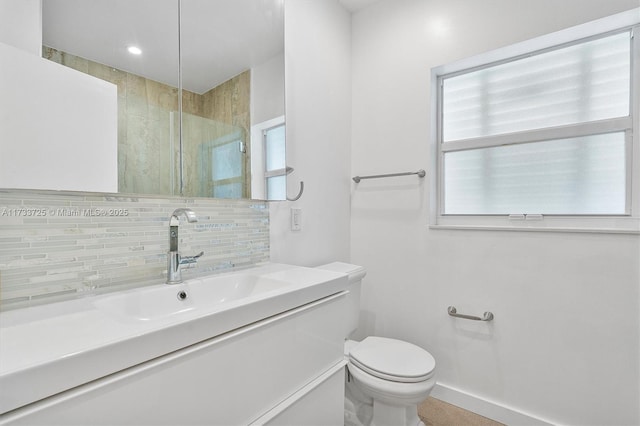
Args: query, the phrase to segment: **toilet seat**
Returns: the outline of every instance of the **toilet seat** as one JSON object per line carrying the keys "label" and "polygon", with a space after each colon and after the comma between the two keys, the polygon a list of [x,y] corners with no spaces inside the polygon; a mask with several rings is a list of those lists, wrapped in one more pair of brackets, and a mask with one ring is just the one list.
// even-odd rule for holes
{"label": "toilet seat", "polygon": [[416,383],[425,381],[433,376],[435,368],[435,361],[432,355],[423,349],[410,343],[394,339],[373,336],[369,336],[349,351],[349,359],[350,363],[365,372],[380,379],[403,383]]}
{"label": "toilet seat", "polygon": [[394,405],[403,405],[417,404],[423,401],[428,395],[435,383],[435,375],[424,381],[412,383],[405,383],[383,379],[372,375],[362,370],[353,364],[349,364],[348,367],[350,378],[364,394],[377,400]]}

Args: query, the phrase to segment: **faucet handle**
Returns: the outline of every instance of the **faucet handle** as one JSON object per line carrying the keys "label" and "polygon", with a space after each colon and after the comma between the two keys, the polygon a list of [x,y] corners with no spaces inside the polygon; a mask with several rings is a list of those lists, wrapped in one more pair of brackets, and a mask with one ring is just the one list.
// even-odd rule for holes
{"label": "faucet handle", "polygon": [[199,258],[204,255],[204,251],[203,251],[198,254],[194,256],[185,256],[180,258],[180,265],[188,265],[185,267],[190,268],[194,267],[197,262],[198,258]]}

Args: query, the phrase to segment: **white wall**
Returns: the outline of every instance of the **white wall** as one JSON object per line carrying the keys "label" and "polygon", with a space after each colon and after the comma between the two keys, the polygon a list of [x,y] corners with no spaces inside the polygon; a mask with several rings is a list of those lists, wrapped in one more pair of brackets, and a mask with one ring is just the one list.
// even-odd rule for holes
{"label": "white wall", "polygon": [[0,136],[0,188],[19,188],[110,192],[117,192],[118,180],[117,155],[117,89],[115,85],[98,79],[4,44],[0,42],[0,56],[5,64],[0,71]]}
{"label": "white wall", "polygon": [[[349,260],[349,202],[351,86],[350,81],[350,16],[336,0],[294,0],[285,2],[285,44],[287,151],[287,163],[296,170],[288,178],[288,192],[290,197],[297,195],[299,181],[304,181],[305,190],[300,200],[295,202],[270,202],[271,261],[312,266],[335,260]],[[290,231],[290,207],[302,208],[302,231]]]}
{"label": "white wall", "polygon": [[251,69],[251,126],[280,116],[285,115],[285,96],[284,63],[284,53],[275,56],[266,62]]}
{"label": "white wall", "polygon": [[[405,177],[352,184],[351,262],[368,268],[364,289],[360,336],[374,334],[405,339],[427,348],[436,357],[439,387],[434,394],[511,424],[535,422],[520,413],[558,424],[603,425],[640,424],[640,356],[639,347],[640,237],[633,235],[428,230],[429,178]],[[355,14],[352,21],[352,173],[361,175],[415,170],[429,167],[429,74],[432,67],[639,6],[637,0],[537,0],[385,0]],[[496,316],[491,324],[449,318],[445,310],[454,304],[459,312],[478,315],[491,310]]]}
{"label": "white wall", "polygon": [[118,192],[117,143],[117,87],[112,84],[49,61],[40,57],[42,38],[41,0],[0,0],[0,100],[0,188],[16,188]]}
{"label": "white wall", "polygon": [[250,142],[251,146],[251,190],[252,198],[266,199],[266,186],[264,177],[265,165],[263,142],[263,132],[267,129],[282,124],[282,118],[285,114],[285,86],[284,51],[265,62],[251,69],[251,100],[250,104],[251,132]]}
{"label": "white wall", "polygon": [[29,52],[36,55],[40,55],[42,46],[42,26],[41,11],[42,5],[41,0],[0,0],[0,42],[10,45]]}

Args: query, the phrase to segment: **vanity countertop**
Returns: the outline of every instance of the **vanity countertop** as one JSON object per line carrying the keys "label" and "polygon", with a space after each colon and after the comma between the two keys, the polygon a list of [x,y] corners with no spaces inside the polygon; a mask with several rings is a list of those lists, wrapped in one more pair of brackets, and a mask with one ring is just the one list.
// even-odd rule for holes
{"label": "vanity countertop", "polygon": [[346,275],[325,270],[271,263],[267,263],[249,269],[189,280],[175,285],[160,284],[126,291],[19,309],[0,312],[0,414],[182,348],[345,290],[348,283]]}

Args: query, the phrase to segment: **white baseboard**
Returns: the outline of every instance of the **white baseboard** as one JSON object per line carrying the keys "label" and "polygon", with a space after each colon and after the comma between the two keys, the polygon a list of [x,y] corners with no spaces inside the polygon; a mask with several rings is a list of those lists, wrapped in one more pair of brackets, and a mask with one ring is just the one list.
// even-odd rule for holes
{"label": "white baseboard", "polygon": [[521,411],[487,400],[452,387],[445,384],[437,383],[431,392],[431,396],[443,401],[509,426],[545,426],[556,425],[551,422]]}

